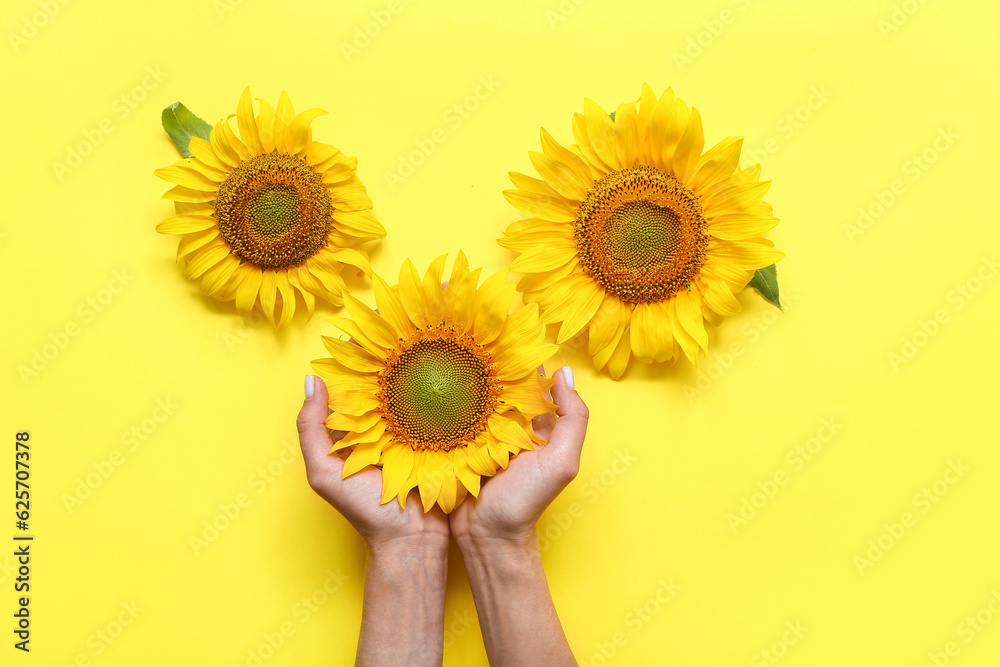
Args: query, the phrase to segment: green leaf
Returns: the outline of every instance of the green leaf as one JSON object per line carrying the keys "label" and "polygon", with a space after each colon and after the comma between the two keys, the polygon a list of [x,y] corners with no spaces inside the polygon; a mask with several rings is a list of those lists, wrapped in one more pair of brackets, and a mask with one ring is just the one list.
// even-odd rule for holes
{"label": "green leaf", "polygon": [[749,286],[754,288],[764,299],[781,309],[781,305],[779,299],[779,290],[776,272],[776,265],[772,264],[771,266],[756,270],[752,279],[749,283]]}
{"label": "green leaf", "polygon": [[615,115],[616,111],[613,111],[609,113],[609,116],[613,122],[615,119]]}
{"label": "green leaf", "polygon": [[179,101],[163,109],[162,118],[163,127],[181,155],[186,158],[193,157],[188,148],[192,136],[196,136],[208,141],[212,126],[208,123],[191,112]]}

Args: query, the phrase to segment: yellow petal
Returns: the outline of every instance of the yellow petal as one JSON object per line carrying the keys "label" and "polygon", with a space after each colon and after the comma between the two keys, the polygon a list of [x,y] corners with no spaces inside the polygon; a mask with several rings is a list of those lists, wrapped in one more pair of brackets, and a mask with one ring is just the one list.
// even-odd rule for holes
{"label": "yellow petal", "polygon": [[162,198],[183,203],[201,203],[214,201],[216,197],[216,193],[193,189],[181,186],[176,186],[163,195]]}
{"label": "yellow petal", "polygon": [[272,268],[262,271],[262,276],[261,285],[259,289],[259,296],[262,308],[270,323],[274,326],[274,311],[276,300],[277,280],[275,272]]}
{"label": "yellow petal", "polygon": [[221,261],[230,254],[230,247],[220,240],[216,239],[197,252],[189,261],[186,268],[186,276],[190,279],[198,278],[207,270]]}
{"label": "yellow petal", "polygon": [[730,177],[738,166],[739,158],[744,138],[732,136],[725,139],[706,152],[698,159],[695,172],[691,180],[690,185],[697,194],[702,194],[710,187]]}
{"label": "yellow petal", "polygon": [[383,452],[381,460],[383,479],[383,486],[381,500],[381,504],[385,504],[397,496],[409,477],[414,465],[414,458],[413,450],[407,445],[393,445]]}
{"label": "yellow petal", "polygon": [[561,344],[573,337],[589,324],[604,300],[605,290],[594,281],[585,281],[580,284],[579,290],[574,294],[562,322],[557,338],[557,343]]}
{"label": "yellow petal", "polygon": [[383,445],[389,443],[389,435],[383,434],[384,437],[372,442],[367,442],[357,445],[345,462],[342,475],[345,479],[370,465],[375,465],[380,459]]}
{"label": "yellow petal", "polygon": [[558,346],[553,344],[524,346],[511,355],[501,368],[497,369],[497,377],[499,381],[515,380],[523,377],[529,373],[533,372],[558,350]]}
{"label": "yellow petal", "polygon": [[532,193],[523,192],[519,190],[507,190],[503,192],[506,199],[517,209],[529,215],[556,222],[572,222],[576,220],[577,216],[575,209],[569,201],[562,197],[553,197]]}
{"label": "yellow petal", "polygon": [[201,286],[204,293],[215,298],[221,298],[229,284],[240,264],[240,260],[236,256],[229,254],[224,257],[220,262],[206,271],[203,277]]}
{"label": "yellow petal", "polygon": [[193,190],[199,190],[213,192],[218,189],[218,182],[215,182],[199,171],[175,164],[169,167],[158,169],[153,173],[158,177],[169,182],[189,188]]}
{"label": "yellow petal", "polygon": [[282,270],[275,273],[275,278],[278,291],[282,297],[282,308],[280,318],[276,328],[279,330],[285,329],[292,320],[295,309],[295,295],[292,287],[288,280],[287,272]]}
{"label": "yellow petal", "polygon": [[507,283],[508,275],[508,270],[502,270],[487,279],[475,294],[473,307],[474,317],[473,329],[476,340],[482,344],[489,344],[499,335],[509,310],[515,291],[514,285]]}
{"label": "yellow petal", "polygon": [[417,475],[419,493],[424,512],[428,512],[438,499],[444,478],[444,471],[442,470],[443,458],[437,452],[423,451],[417,453],[415,464]]}
{"label": "yellow petal", "polygon": [[384,362],[378,357],[365,350],[359,345],[347,341],[326,336],[322,336],[323,343],[333,359],[353,370],[364,373],[378,372],[384,368]]}
{"label": "yellow petal", "polygon": [[529,157],[535,168],[549,186],[559,194],[571,200],[581,201],[587,196],[587,187],[576,171],[567,165],[551,158],[543,153],[529,150]]}
{"label": "yellow petal", "polygon": [[242,141],[246,147],[250,150],[252,155],[259,155],[263,153],[263,147],[261,143],[258,129],[252,106],[252,101],[249,86],[243,91],[238,105],[237,114],[237,121]]}
{"label": "yellow petal", "polygon": [[372,411],[359,416],[352,416],[334,412],[328,416],[325,423],[328,429],[351,432],[352,431],[359,432],[366,431],[381,419],[382,415],[376,411]]}
{"label": "yellow petal", "polygon": [[704,146],[704,138],[700,114],[696,109],[692,108],[686,128],[674,152],[672,160],[672,169],[675,175],[683,182],[687,183],[692,173]]}
{"label": "yellow petal", "polygon": [[725,282],[721,280],[715,280],[703,279],[699,281],[702,286],[702,292],[707,306],[716,313],[723,316],[730,316],[740,312],[742,309],[741,305]]}
{"label": "yellow petal", "polygon": [[510,270],[519,273],[537,273],[555,270],[566,265],[578,256],[576,246],[556,243],[538,246],[517,257],[510,265]]}
{"label": "yellow petal", "polygon": [[184,236],[179,243],[176,258],[178,260],[218,238],[218,231],[215,229],[210,229],[205,231],[192,233]]}
{"label": "yellow petal", "polygon": [[292,122],[286,131],[286,150],[291,154],[302,154],[311,139],[310,125],[315,118],[328,114],[323,109],[314,108],[302,112],[295,116]]}
{"label": "yellow petal", "polygon": [[671,328],[674,338],[689,361],[693,364],[697,363],[699,348],[699,344],[692,334],[682,325],[678,311],[678,301],[676,297],[666,302],[668,315],[671,321]]}
{"label": "yellow petal", "polygon": [[[314,293],[307,288],[302,282],[299,277],[300,267],[294,266],[288,268],[288,282],[298,291],[307,307],[310,318],[314,314],[315,308],[315,298]],[[307,272],[305,267],[301,267],[303,272]]]}
{"label": "yellow petal", "polygon": [[626,370],[631,356],[631,344],[630,342],[631,330],[626,328],[607,363],[608,369],[613,380],[619,380]]}
{"label": "yellow petal", "polygon": [[616,150],[622,168],[629,168],[635,165],[638,158],[639,148],[638,123],[636,107],[634,103],[625,103],[618,106],[613,123],[616,136]]}
{"label": "yellow petal", "polygon": [[632,355],[641,361],[648,363],[655,361],[661,362],[669,359],[672,353],[674,339],[671,327],[672,321],[667,311],[667,306],[662,302],[637,304],[632,314],[630,338]]}
{"label": "yellow petal", "polygon": [[592,148],[604,164],[612,169],[617,170],[622,168],[617,151],[617,141],[614,123],[607,112],[595,102],[589,98],[584,100],[584,117],[586,121],[587,134]]}
{"label": "yellow petal", "polygon": [[345,305],[353,320],[368,339],[385,349],[390,349],[395,346],[397,339],[396,333],[379,314],[375,313],[372,309],[348,293],[344,293]]}
{"label": "yellow petal", "polygon": [[408,258],[401,266],[398,285],[400,299],[408,317],[415,326],[423,326],[428,323],[428,311],[427,296],[415,267]]}
{"label": "yellow petal", "polygon": [[223,162],[227,165],[232,168],[238,167],[241,163],[241,155],[227,142],[223,121],[219,121],[210,133],[209,142],[215,155]]}
{"label": "yellow petal", "polygon": [[373,278],[373,289],[380,316],[390,325],[397,340],[402,337],[408,337],[413,331],[413,327],[399,298],[388,284],[377,273]]}
{"label": "yellow petal", "polygon": [[279,97],[279,101],[275,111],[274,126],[274,136],[275,148],[280,152],[288,152],[286,145],[287,129],[291,123],[295,115],[294,108],[286,91],[282,91]]}
{"label": "yellow petal", "polygon": [[586,162],[572,151],[557,143],[553,138],[543,127],[540,131],[542,148],[545,155],[562,165],[568,172],[566,176],[567,182],[574,185],[576,191],[585,197],[588,190],[593,183],[591,171]]}
{"label": "yellow petal", "polygon": [[236,295],[236,307],[238,312],[242,315],[246,315],[250,313],[256,301],[262,278],[262,273],[260,268],[246,262],[242,267],[239,277],[239,284]]}
{"label": "yellow petal", "polygon": [[327,316],[322,318],[335,326],[341,330],[365,349],[376,357],[381,358],[385,356],[386,348],[377,344],[359,327],[357,323],[349,319],[333,316]]}
{"label": "yellow petal", "polygon": [[329,267],[336,266],[328,263],[331,261],[341,264],[347,264],[356,267],[369,276],[372,272],[367,255],[352,248],[342,248],[337,250],[325,249],[316,254],[322,256],[321,260],[327,261]]}
{"label": "yellow petal", "polygon": [[227,174],[232,171],[231,166],[226,161],[216,154],[210,142],[195,136],[191,136],[189,142],[188,149],[195,158],[217,172]]}
{"label": "yellow petal", "polygon": [[274,123],[275,111],[268,102],[262,99],[258,99],[259,111],[257,118],[258,131],[263,149],[263,153],[270,153],[275,147]]}
{"label": "yellow petal", "polygon": [[349,235],[362,239],[372,240],[385,237],[386,231],[370,211],[334,211],[332,218],[334,227]]}
{"label": "yellow petal", "polygon": [[189,215],[183,214],[169,217],[157,224],[156,231],[163,234],[186,234],[201,231],[215,227],[216,223],[215,219],[209,216],[201,215]]}
{"label": "yellow petal", "polygon": [[478,475],[485,476],[492,476],[496,474],[497,470],[496,465],[490,455],[487,447],[474,443],[466,447],[466,461],[471,470]]}

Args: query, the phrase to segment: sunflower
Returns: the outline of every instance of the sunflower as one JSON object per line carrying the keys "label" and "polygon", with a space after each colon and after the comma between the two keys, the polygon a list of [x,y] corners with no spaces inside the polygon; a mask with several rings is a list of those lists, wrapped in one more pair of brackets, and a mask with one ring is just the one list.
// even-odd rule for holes
{"label": "sunflower", "polygon": [[398,284],[390,287],[378,274],[373,277],[376,312],[349,294],[343,296],[352,319],[325,317],[353,340],[322,337],[331,358],[313,361],[312,367],[325,379],[330,394],[328,428],[348,432],[330,451],[351,448],[342,474],[346,478],[370,465],[381,466],[383,478],[382,505],[396,498],[404,508],[408,492],[416,486],[425,512],[436,503],[448,514],[470,494],[478,496],[482,479],[507,468],[510,457],[544,442],[533,432],[531,420],[556,408],[544,395],[554,382],[539,375],[537,369],[558,347],[544,342],[545,326],[539,318],[537,305],[530,304],[507,316],[515,291],[504,269],[477,286],[480,269],[470,271],[464,253],[459,253],[444,287],[441,281],[447,255],[435,259],[422,279],[409,259],[401,267]]}
{"label": "sunflower", "polygon": [[[236,115],[240,139],[229,126],[232,115],[214,125],[207,141],[192,135],[188,149],[192,156],[155,172],[158,177],[177,185],[163,196],[177,203],[178,213],[157,224],[158,233],[182,235],[177,258],[187,257],[186,276],[201,280],[202,292],[217,299],[236,302],[238,313],[250,313],[258,299],[270,322],[279,330],[293,319],[296,290],[312,315],[317,296],[339,307],[345,287],[341,273],[347,264],[371,274],[367,254],[355,247],[360,243],[384,237],[386,232],[370,211],[372,203],[356,173],[357,160],[329,145],[312,141],[311,121],[327,112],[315,108],[296,114],[287,94],[282,92],[276,109],[262,99],[255,117],[249,87],[242,94]],[[275,319],[279,293],[281,305],[277,323]]]}
{"label": "sunflower", "polygon": [[761,200],[771,182],[759,182],[760,165],[738,169],[742,138],[729,137],[703,153],[704,137],[699,112],[675,97],[669,88],[658,98],[647,84],[637,102],[621,104],[612,116],[590,99],[572,121],[576,145],[562,146],[541,128],[542,152],[528,153],[542,180],[513,172],[509,175],[516,188],[503,193],[512,206],[533,217],[510,224],[499,244],[520,254],[509,268],[524,275],[517,284],[526,302],[537,303],[545,323],[561,322],[557,342],[561,344],[588,327],[590,354],[598,370],[607,365],[613,379],[621,378],[632,355],[644,362],[677,360],[683,353],[693,364],[708,345],[706,322],[715,325],[742,308],[734,295],[747,285],[756,270],[768,266],[785,256],[761,235],[777,224],[771,206]]}

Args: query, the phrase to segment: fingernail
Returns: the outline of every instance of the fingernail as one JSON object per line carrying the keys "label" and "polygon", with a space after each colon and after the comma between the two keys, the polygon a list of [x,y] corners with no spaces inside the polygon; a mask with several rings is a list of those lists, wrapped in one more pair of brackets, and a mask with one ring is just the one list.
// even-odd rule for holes
{"label": "fingernail", "polygon": [[567,385],[570,389],[575,389],[574,382],[574,377],[572,369],[570,366],[565,366],[561,369],[565,381]]}
{"label": "fingernail", "polygon": [[316,376],[312,375],[306,375],[304,384],[306,400],[312,399],[314,392],[314,383]]}

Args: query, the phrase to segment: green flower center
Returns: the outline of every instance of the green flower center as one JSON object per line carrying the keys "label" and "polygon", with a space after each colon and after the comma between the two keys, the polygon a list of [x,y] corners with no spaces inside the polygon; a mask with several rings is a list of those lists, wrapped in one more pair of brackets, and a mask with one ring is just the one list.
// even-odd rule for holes
{"label": "green flower center", "polygon": [[486,427],[486,419],[493,411],[496,400],[488,354],[471,341],[459,336],[441,336],[447,329],[435,332],[417,332],[415,339],[388,360],[386,369],[380,373],[380,400],[389,430],[409,443],[414,449],[449,450],[462,443],[470,440]]}
{"label": "green flower center", "polygon": [[703,208],[698,197],[673,176],[646,165],[640,165],[607,174],[594,184],[579,209],[573,230],[582,267],[607,290],[626,302],[635,303],[665,301],[676,293],[687,288],[701,270],[708,243]]}
{"label": "green flower center", "polygon": [[283,269],[302,263],[326,245],[332,222],[332,201],[321,176],[299,157],[275,152],[256,156],[238,166],[220,186],[215,203],[215,215],[221,236],[240,259],[254,264],[263,269]]}

